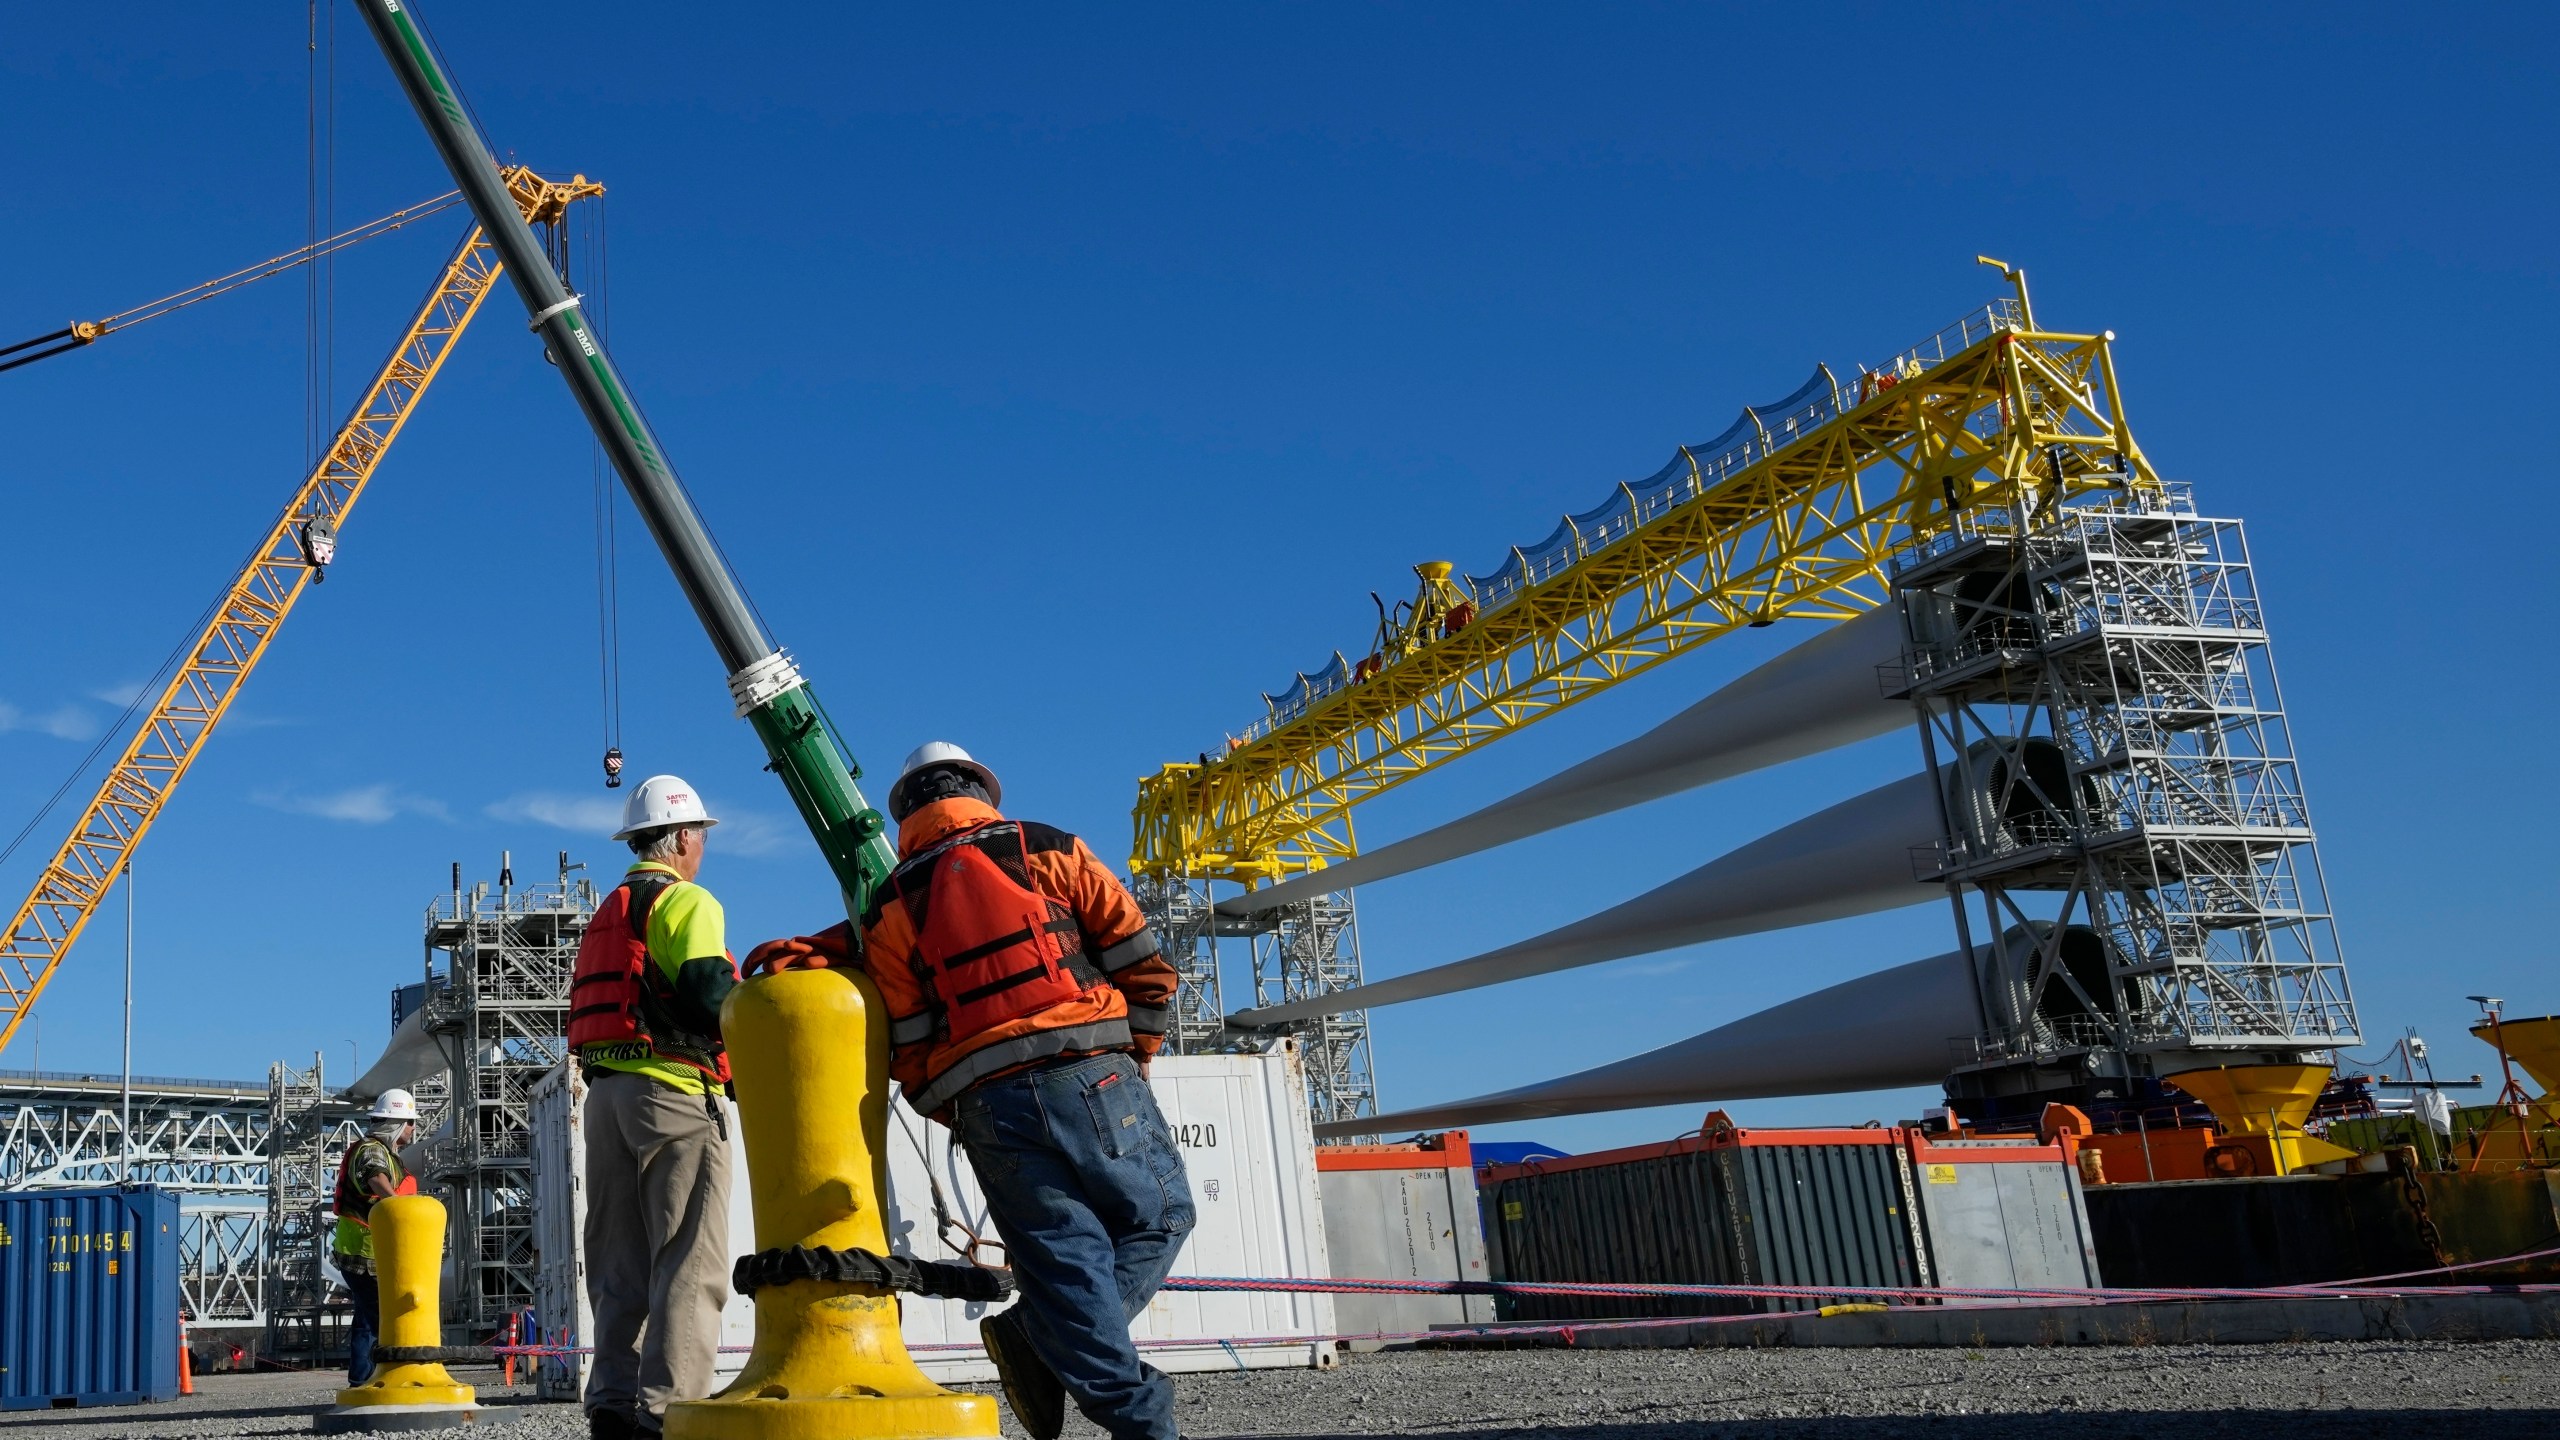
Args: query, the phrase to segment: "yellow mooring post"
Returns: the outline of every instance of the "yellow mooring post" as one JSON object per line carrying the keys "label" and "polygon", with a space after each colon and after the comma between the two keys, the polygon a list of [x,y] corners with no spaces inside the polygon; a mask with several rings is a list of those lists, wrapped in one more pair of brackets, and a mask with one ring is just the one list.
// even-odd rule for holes
{"label": "yellow mooring post", "polygon": [[[820,1247],[889,1253],[884,1212],[887,1084],[885,1018],[870,982],[844,970],[797,970],[750,979],[733,990],[722,1014],[744,1129],[758,1248]],[[895,1296],[876,1288],[834,1281],[798,1280],[755,1293],[755,1345],[736,1381],[709,1399],[670,1404],[665,1417],[666,1440],[958,1440],[999,1435],[994,1398],[950,1392],[926,1378],[904,1347]]]}
{"label": "yellow mooring post", "polygon": [[[376,1202],[369,1217],[380,1298],[379,1343],[386,1351],[431,1351],[442,1346],[439,1289],[447,1211],[440,1201],[424,1195],[390,1196]],[[338,1391],[336,1410],[323,1415],[314,1428],[322,1432],[427,1428],[468,1423],[478,1411],[473,1387],[456,1382],[439,1361],[389,1361],[379,1364],[367,1384]]]}

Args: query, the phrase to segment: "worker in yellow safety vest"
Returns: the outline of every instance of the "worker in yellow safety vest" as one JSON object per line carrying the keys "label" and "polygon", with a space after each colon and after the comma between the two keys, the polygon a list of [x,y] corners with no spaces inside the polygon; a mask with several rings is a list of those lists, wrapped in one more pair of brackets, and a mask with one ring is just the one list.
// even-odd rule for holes
{"label": "worker in yellow safety vest", "polygon": [[708,829],[717,824],[691,785],[674,775],[646,779],[630,797],[617,835],[637,856],[622,882],[602,900],[582,939],[572,979],[568,1038],[589,1084],[585,1110],[587,1213],[583,1233],[587,1291],[594,1318],[594,1359],[583,1399],[591,1440],[657,1436],[667,1404],[710,1394],[722,1310],[728,1298],[728,1221],[731,1169],[725,1094],[730,1074],[718,1014],[737,977],[720,904],[698,881]]}
{"label": "worker in yellow safety vest", "polygon": [[348,1290],[352,1309],[348,1374],[351,1387],[365,1384],[375,1368],[373,1352],[378,1332],[379,1298],[369,1217],[377,1200],[418,1193],[418,1184],[399,1154],[415,1140],[419,1112],[411,1092],[397,1088],[385,1090],[370,1107],[368,1131],[347,1148],[341,1159],[332,1199],[336,1218],[331,1241],[332,1259]]}

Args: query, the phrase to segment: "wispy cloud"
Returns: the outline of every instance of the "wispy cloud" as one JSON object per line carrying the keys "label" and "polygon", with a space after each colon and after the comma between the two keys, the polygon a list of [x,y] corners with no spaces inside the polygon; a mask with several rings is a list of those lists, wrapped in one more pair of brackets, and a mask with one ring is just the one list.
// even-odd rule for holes
{"label": "wispy cloud", "polygon": [[[484,807],[484,813],[492,819],[516,823],[531,823],[601,839],[621,828],[624,801],[619,794],[573,794],[545,790],[522,792]],[[717,853],[745,858],[760,858],[785,852],[803,834],[799,826],[760,812],[735,809],[706,798],[707,808],[720,822],[711,841]]]}
{"label": "wispy cloud", "polygon": [[710,811],[722,821],[715,834],[714,842],[722,852],[743,857],[760,858],[783,853],[806,836],[806,830],[797,823],[787,823],[760,812],[722,809],[715,804]]}
{"label": "wispy cloud", "polygon": [[77,741],[92,738],[96,732],[95,724],[86,711],[76,705],[66,704],[41,713],[28,712],[0,701],[0,732],[21,731],[44,734],[59,739]]}
{"label": "wispy cloud", "polygon": [[486,806],[483,813],[502,821],[533,823],[599,838],[609,836],[619,828],[623,802],[618,798],[596,795],[571,795],[549,791],[524,792]]}
{"label": "wispy cloud", "polygon": [[408,815],[449,821],[451,814],[443,802],[403,791],[386,782],[329,792],[262,791],[251,796],[257,803],[280,811],[357,824],[380,824]]}
{"label": "wispy cloud", "polygon": [[131,705],[143,695],[144,681],[133,681],[99,688],[89,692],[90,698],[121,709]]}

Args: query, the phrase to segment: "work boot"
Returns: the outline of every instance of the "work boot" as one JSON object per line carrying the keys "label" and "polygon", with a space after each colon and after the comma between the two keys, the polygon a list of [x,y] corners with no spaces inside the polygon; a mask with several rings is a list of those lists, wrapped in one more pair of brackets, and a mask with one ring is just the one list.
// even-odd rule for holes
{"label": "work boot", "polygon": [[996,1368],[1007,1401],[1031,1440],[1056,1440],[1063,1430],[1066,1398],[1062,1383],[1031,1345],[1025,1325],[1014,1310],[1009,1309],[981,1320],[980,1333],[987,1355]]}
{"label": "work boot", "polygon": [[597,1409],[586,1412],[589,1440],[638,1440],[649,1433],[641,1428],[628,1412],[616,1409]]}

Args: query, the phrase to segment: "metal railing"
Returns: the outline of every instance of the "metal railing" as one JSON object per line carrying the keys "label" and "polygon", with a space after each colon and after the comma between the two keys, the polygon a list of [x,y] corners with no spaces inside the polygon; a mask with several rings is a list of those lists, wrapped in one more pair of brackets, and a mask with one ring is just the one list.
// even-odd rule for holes
{"label": "metal railing", "polygon": [[[93,1086],[120,1087],[124,1078],[119,1071],[81,1072],[0,1069],[0,1089],[88,1088]],[[262,1105],[267,1091],[267,1082],[135,1074],[130,1078],[137,1092],[147,1089],[161,1091],[205,1092],[256,1097]]]}
{"label": "metal railing", "polygon": [[[1620,484],[1620,500],[1565,518],[1554,533],[1531,548],[1515,547],[1503,564],[1483,576],[1469,575],[1467,587],[1481,618],[1511,603],[1521,594],[1622,543],[1668,514],[1697,500],[1735,474],[1800,443],[1876,395],[1941,364],[1995,334],[2024,328],[2017,301],[2001,298],[1964,315],[1845,385],[1837,381],[1779,413],[1752,412],[1753,432],[1706,456],[1683,449],[1673,463],[1638,485]],[[1361,672],[1338,662],[1310,675],[1301,672],[1278,697],[1265,695],[1267,714],[1248,725],[1234,743],[1249,743],[1302,716],[1322,700],[1349,687]]]}

